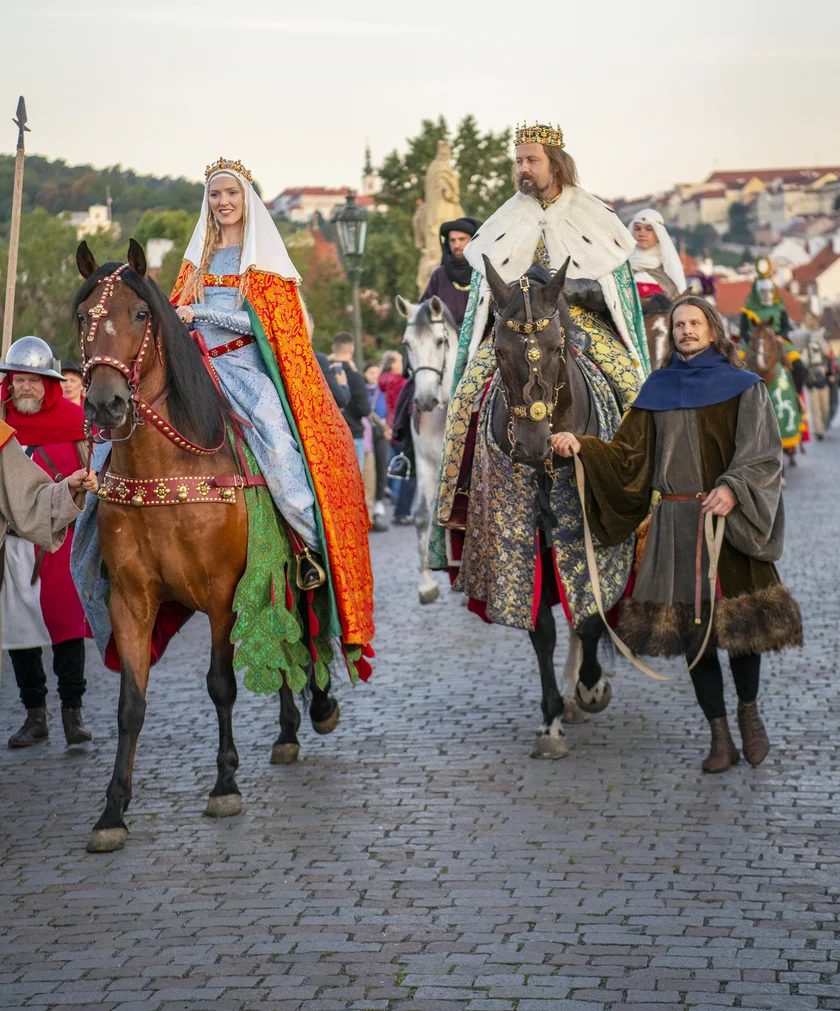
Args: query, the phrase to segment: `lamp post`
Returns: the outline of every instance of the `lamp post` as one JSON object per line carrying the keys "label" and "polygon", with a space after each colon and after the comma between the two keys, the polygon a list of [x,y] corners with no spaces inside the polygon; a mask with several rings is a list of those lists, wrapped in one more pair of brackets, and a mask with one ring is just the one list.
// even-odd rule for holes
{"label": "lamp post", "polygon": [[361,318],[359,287],[366,237],[368,215],[365,209],[356,204],[355,192],[351,191],[347,195],[345,205],[335,216],[340,253],[352,282],[355,347],[355,359],[357,367],[361,373],[364,363],[364,354],[362,344]]}

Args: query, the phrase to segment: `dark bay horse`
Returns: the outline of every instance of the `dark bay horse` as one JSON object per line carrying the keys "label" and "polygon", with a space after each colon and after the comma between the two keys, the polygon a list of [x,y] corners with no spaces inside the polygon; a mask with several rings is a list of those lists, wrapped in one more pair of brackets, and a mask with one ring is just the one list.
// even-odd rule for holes
{"label": "dark bay horse", "polygon": [[[563,291],[569,259],[545,286],[531,281],[527,292],[518,284],[506,285],[485,256],[486,275],[494,298],[497,313],[494,335],[497,364],[505,395],[495,397],[490,432],[500,450],[515,463],[522,463],[544,473],[568,466],[570,461],[552,455],[550,438],[553,431],[569,431],[579,434],[598,434],[598,420],[587,382],[567,342],[567,335],[579,330],[571,319]],[[560,722],[566,705],[557,684],[554,662],[557,629],[549,600],[557,593],[552,552],[543,548],[543,586],[531,640],[537,656],[541,680],[543,724],[537,736],[534,757],[562,758],[567,752]],[[601,712],[611,701],[612,689],[597,659],[598,644],[605,628],[597,612],[580,620],[575,629],[583,648],[574,701],[585,713]]]}
{"label": "dark bay horse", "polygon": [[[114,772],[106,793],[106,806],[88,841],[89,852],[120,850],[128,836],[124,816],[132,795],[132,773],[138,737],[143,724],[153,628],[160,606],[169,601],[208,615],[211,627],[211,656],[206,685],[219,717],[218,775],[205,812],[217,818],[239,814],[243,805],[235,777],[239,762],[233,736],[232,712],[237,693],[231,638],[234,593],[246,567],[248,521],[244,493],[228,483],[215,502],[185,500],[144,509],[142,500],[122,503],[101,500],[98,505],[98,528],[102,554],[111,581],[110,616],[120,661],[119,736]],[[225,431],[230,411],[203,361],[203,356],[163,293],[147,275],[143,249],[132,238],[126,265],[112,262],[99,267],[84,241],[77,250],[77,265],[85,280],[73,301],[88,388],[84,405],[87,421],[113,434],[109,471],[133,481],[177,477],[185,480],[183,497],[198,478],[236,476],[241,472]],[[271,756],[277,765],[296,758],[300,715],[289,687],[280,689],[281,731]],[[318,732],[327,733],[338,723],[338,703],[310,677],[312,722]]]}

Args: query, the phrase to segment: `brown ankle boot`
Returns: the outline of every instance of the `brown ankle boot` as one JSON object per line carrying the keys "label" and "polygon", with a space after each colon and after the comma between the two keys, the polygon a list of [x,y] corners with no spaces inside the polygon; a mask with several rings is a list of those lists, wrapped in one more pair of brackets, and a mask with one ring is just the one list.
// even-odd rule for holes
{"label": "brown ankle boot", "polygon": [[709,755],[702,761],[702,768],[704,773],[721,773],[727,771],[731,765],[738,763],[740,758],[739,753],[732,738],[726,716],[710,720],[711,736],[711,746]]}
{"label": "brown ankle boot", "polygon": [[47,739],[49,735],[47,723],[47,715],[45,706],[27,709],[27,716],[23,725],[8,741],[8,747],[13,749],[28,747]]}
{"label": "brown ankle boot", "polygon": [[770,750],[770,744],[765,727],[757,709],[757,701],[747,703],[739,703],[737,714],[739,728],[742,738],[744,756],[751,765],[756,766],[762,762]]}
{"label": "brown ankle boot", "polygon": [[62,719],[67,745],[74,745],[88,742],[92,740],[92,734],[85,728],[82,718],[81,708],[62,708]]}

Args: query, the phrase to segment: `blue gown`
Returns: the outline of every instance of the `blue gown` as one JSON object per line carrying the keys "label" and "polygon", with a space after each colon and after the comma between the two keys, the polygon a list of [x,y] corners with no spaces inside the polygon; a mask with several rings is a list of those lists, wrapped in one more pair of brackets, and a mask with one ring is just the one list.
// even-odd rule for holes
{"label": "blue gown", "polygon": [[[314,495],[309,485],[302,456],[294,439],[277,392],[267,371],[257,344],[252,344],[214,359],[213,364],[224,393],[234,411],[254,426],[244,429],[245,440],[257,460],[275,504],[286,519],[311,548],[321,553],[314,511]],[[89,492],[85,510],[77,520],[71,556],[71,572],[95,640],[103,658],[112,631],[108,602],[110,583],[102,563],[97,523],[99,498]],[[201,332],[210,349],[254,332],[247,311],[237,308],[238,288],[205,287],[205,302],[192,306],[197,318],[192,326]],[[239,273],[239,246],[217,250],[207,272],[222,275]],[[112,446],[107,442],[96,446],[92,461],[93,471],[100,472]]]}
{"label": "blue gown", "polygon": [[[256,458],[274,501],[281,513],[302,538],[316,551],[321,551],[314,513],[314,497],[307,478],[304,462],[257,344],[253,343],[213,359],[213,364],[224,393],[233,410],[254,426],[244,430],[245,440]],[[204,290],[205,302],[191,305],[195,313],[193,327],[201,332],[209,349],[231,342],[238,336],[253,335],[250,317],[244,309],[237,309],[238,288],[207,286]],[[208,267],[208,273],[219,275],[239,274],[240,246],[217,249]]]}

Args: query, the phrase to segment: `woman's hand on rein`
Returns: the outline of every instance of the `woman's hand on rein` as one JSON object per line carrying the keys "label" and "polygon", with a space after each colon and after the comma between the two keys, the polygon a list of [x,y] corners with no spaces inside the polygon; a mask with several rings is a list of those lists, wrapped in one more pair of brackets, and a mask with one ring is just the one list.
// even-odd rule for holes
{"label": "woman's hand on rein", "polygon": [[194,321],[195,317],[195,313],[191,306],[187,305],[177,307],[177,314],[183,323],[188,324]]}
{"label": "woman's hand on rein", "polygon": [[552,449],[554,453],[563,457],[570,457],[575,453],[580,452],[580,443],[574,434],[566,432],[552,434],[551,439]]}

